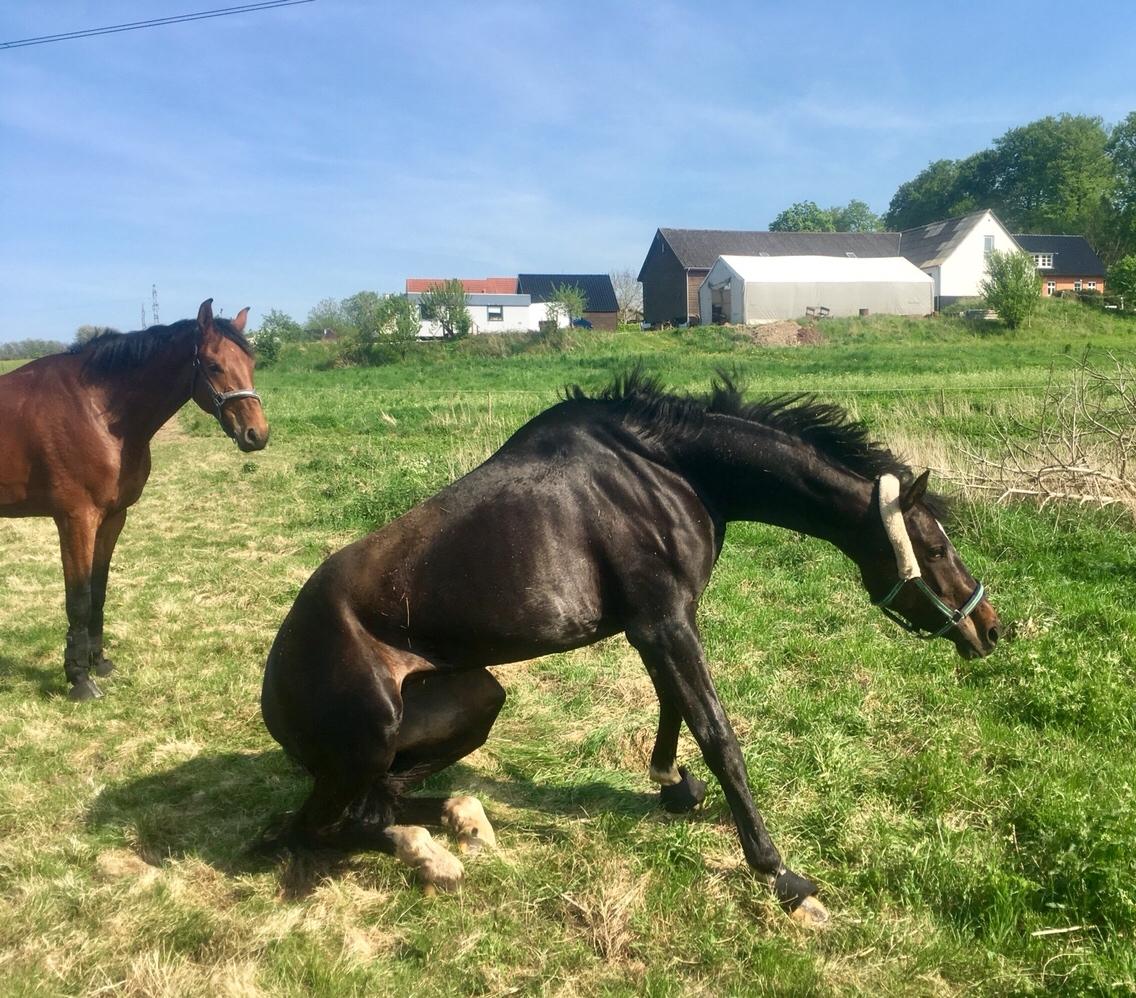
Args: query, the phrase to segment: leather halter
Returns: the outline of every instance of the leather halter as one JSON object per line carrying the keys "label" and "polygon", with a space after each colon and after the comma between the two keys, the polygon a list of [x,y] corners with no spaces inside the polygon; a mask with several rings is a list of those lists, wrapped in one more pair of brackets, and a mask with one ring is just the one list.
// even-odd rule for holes
{"label": "leather halter", "polygon": [[[923,580],[898,503],[898,481],[894,476],[886,475],[879,480],[879,505],[885,529],[894,548],[900,577],[891,590],[880,600],[873,602],[887,617],[912,634],[925,640],[935,639],[958,627],[977,607],[985,595],[984,585],[979,580],[971,595],[959,609],[951,609]],[[910,585],[924,595],[945,622],[938,630],[925,629],[908,621],[893,608],[892,604],[905,587]]]}
{"label": "leather halter", "polygon": [[221,427],[229,437],[235,439],[235,432],[226,427],[222,419],[222,412],[224,405],[233,400],[244,398],[254,398],[263,406],[263,401],[257,392],[253,389],[239,389],[226,392],[219,392],[209,377],[199,356],[199,343],[195,340],[192,364],[193,381],[191,381],[190,396],[193,396],[198,376],[202,378],[210,392],[215,417]]}

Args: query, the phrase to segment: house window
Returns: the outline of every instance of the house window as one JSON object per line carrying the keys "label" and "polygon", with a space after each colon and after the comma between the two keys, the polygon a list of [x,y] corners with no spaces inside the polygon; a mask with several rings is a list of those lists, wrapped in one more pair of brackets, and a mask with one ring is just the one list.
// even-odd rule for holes
{"label": "house window", "polygon": [[1056,290],[1056,282],[1051,280],[1046,282],[1046,294],[1050,296],[1054,295]]}
{"label": "house window", "polygon": [[1082,280],[1078,279],[1074,281],[1074,291],[1082,291]]}
{"label": "house window", "polygon": [[993,235],[984,235],[984,256],[989,257],[994,252],[995,238]]}
{"label": "house window", "polygon": [[1053,257],[1052,253],[1038,253],[1033,255],[1036,267],[1040,269],[1051,269],[1053,266]]}
{"label": "house window", "polygon": [[489,305],[487,308],[487,321],[493,322],[496,321],[500,322],[504,320],[503,309],[503,305]]}
{"label": "house window", "polygon": [[1094,279],[1094,281],[1088,281],[1085,286],[1087,290],[1096,290],[1097,283]]}

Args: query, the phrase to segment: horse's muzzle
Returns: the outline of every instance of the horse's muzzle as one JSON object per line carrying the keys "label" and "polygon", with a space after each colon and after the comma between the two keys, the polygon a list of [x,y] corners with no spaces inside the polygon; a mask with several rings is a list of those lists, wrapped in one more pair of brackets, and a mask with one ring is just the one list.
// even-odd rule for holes
{"label": "horse's muzzle", "polygon": [[262,429],[253,426],[249,426],[234,432],[233,437],[239,449],[243,452],[259,451],[265,448],[269,439],[269,430],[267,426]]}

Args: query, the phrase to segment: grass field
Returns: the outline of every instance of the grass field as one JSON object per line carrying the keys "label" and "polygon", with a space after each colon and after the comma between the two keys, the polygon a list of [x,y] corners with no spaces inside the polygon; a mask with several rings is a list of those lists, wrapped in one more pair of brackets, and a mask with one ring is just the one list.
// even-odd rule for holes
{"label": "grass field", "polygon": [[[496,671],[510,696],[489,743],[430,787],[478,794],[497,829],[500,852],[469,863],[461,892],[426,898],[401,866],[383,855],[309,856],[276,866],[244,851],[269,818],[300,803],[307,783],[264,731],[257,708],[261,667],[277,626],[309,572],[332,550],[398,514],[480,461],[570,381],[595,389],[637,360],[678,388],[705,389],[716,366],[738,372],[754,394],[806,390],[847,406],[914,460],[939,466],[956,458],[959,444],[990,446],[993,426],[1036,416],[1048,378],[1062,379],[1083,350],[1127,349],[1136,324],[1057,306],[1020,333],[982,331],[950,320],[832,322],[820,346],[765,349],[722,329],[434,343],[385,368],[325,370],[313,346],[258,374],[274,435],[263,454],[239,455],[204,414],[187,408],[156,440],[154,475],[117,548],[107,609],[109,651],[120,665],[99,703],[74,705],[62,698],[62,586],[53,525],[44,520],[0,521],[0,992],[6,995],[697,994],[1096,994],[1136,992],[1136,550],[1128,513],[961,501],[952,537],[1012,632],[990,659],[966,663],[944,641],[929,645],[907,637],[870,607],[849,563],[823,543],[756,524],[734,524],[699,618],[722,698],[743,744],[755,797],[786,860],[819,882],[834,921],[825,933],[798,931],[747,872],[718,786],[695,817],[675,820],[658,811],[645,771],[657,713],[647,675],[623,640]],[[679,758],[707,779],[693,742],[684,734]]]}

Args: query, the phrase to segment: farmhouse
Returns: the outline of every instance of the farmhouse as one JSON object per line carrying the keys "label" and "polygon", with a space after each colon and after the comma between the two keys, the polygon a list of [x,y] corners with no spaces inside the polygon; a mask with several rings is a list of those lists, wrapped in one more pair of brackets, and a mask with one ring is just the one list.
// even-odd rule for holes
{"label": "farmhouse", "polygon": [[847,316],[877,312],[902,315],[928,315],[932,310],[933,278],[901,257],[870,258],[823,256],[725,256],[719,257],[702,282],[699,293],[701,323],[722,322],[753,324],[804,316],[807,309],[823,302],[828,315]]}
{"label": "farmhouse", "polygon": [[[643,286],[644,320],[652,324],[695,322],[706,314],[699,301],[699,289],[719,257],[876,259],[887,258],[904,259],[929,276],[933,283],[933,309],[978,295],[988,256],[995,251],[1023,251],[1032,254],[1045,281],[1043,293],[1104,289],[1104,267],[1083,236],[1012,235],[991,210],[985,210],[898,232],[884,233],[839,233],[658,229],[638,276]],[[814,284],[810,275],[802,270],[800,279],[803,284]],[[832,309],[832,303],[816,300],[807,304]]]}
{"label": "farmhouse", "polygon": [[[541,323],[551,319],[548,305],[561,285],[575,286],[584,294],[585,304],[584,317],[597,328],[616,329],[618,320],[618,307],[610,277],[606,274],[522,274],[514,277],[458,278],[466,293],[466,302],[473,324],[472,333],[538,331]],[[439,278],[407,278],[405,282],[406,298],[419,305],[423,293],[450,280]],[[438,323],[422,318],[419,338],[439,338],[442,334]],[[568,325],[568,319],[561,314],[557,319],[559,327]]]}
{"label": "farmhouse", "polygon": [[1104,292],[1106,267],[1084,236],[1066,235],[1015,234],[1014,238],[1023,251],[1031,255],[1042,279],[1042,295],[1050,296],[1066,291],[1078,292],[1089,291]]}
{"label": "farmhouse", "polygon": [[928,224],[899,233],[899,254],[933,278],[936,310],[964,298],[976,297],[980,294],[979,285],[986,272],[986,260],[993,251],[1003,252],[1021,249],[1015,239],[991,211],[984,210],[961,217]]}

